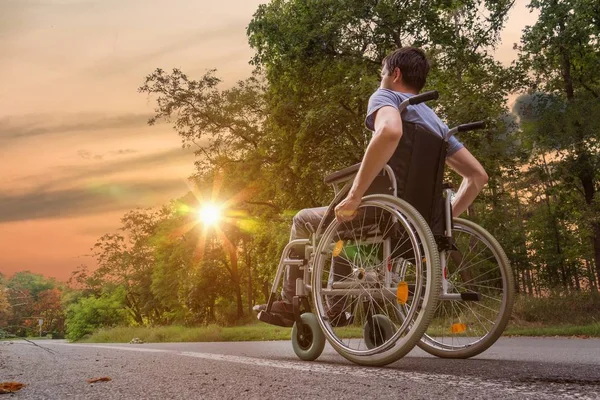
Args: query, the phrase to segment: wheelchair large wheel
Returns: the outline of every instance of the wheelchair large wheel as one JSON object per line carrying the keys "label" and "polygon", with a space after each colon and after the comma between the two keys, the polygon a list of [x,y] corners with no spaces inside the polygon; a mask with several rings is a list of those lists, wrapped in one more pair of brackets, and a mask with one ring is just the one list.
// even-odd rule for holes
{"label": "wheelchair large wheel", "polygon": [[[422,216],[408,203],[395,197],[386,195],[371,195],[365,197],[359,207],[357,216],[351,221],[339,223],[334,219],[327,224],[316,248],[311,281],[311,288],[316,316],[325,336],[335,350],[350,361],[363,365],[380,366],[396,361],[408,353],[420,339],[425,331],[435,309],[439,295],[441,274],[437,247],[431,231]],[[395,271],[391,265],[403,265],[402,269]]]}
{"label": "wheelchair large wheel", "polygon": [[419,344],[420,348],[435,356],[446,358],[467,358],[477,355],[489,348],[500,336],[508,323],[513,306],[515,286],[512,271],[508,260],[502,248],[493,236],[479,225],[467,220],[456,218],[454,221],[453,236],[456,242],[457,251],[446,252],[446,275],[448,282],[447,292],[451,294],[466,293],[477,294],[478,299],[464,300],[442,300],[438,303],[434,318]]}

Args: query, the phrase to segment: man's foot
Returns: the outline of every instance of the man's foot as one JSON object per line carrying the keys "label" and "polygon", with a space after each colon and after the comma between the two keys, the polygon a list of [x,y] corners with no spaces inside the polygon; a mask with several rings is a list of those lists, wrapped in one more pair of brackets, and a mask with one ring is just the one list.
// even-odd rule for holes
{"label": "man's foot", "polygon": [[[270,312],[273,314],[277,314],[286,319],[290,320],[294,320],[293,308],[292,304],[282,300],[273,301]],[[267,304],[260,304],[262,305],[257,305],[253,307],[254,312],[266,311],[267,308]]]}

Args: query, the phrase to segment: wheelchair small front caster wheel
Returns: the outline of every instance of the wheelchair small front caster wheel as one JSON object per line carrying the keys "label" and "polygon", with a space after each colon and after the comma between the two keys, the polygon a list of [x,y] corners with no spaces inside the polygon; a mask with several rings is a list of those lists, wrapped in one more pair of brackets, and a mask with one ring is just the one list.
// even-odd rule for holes
{"label": "wheelchair small front caster wheel", "polygon": [[319,325],[316,315],[312,313],[304,313],[300,316],[302,321],[302,327],[299,327],[297,323],[294,323],[291,335],[293,349],[296,355],[301,359],[307,361],[312,361],[318,358],[324,350],[325,342],[325,337]]}
{"label": "wheelchair small front caster wheel", "polygon": [[368,349],[372,349],[381,345],[392,338],[396,331],[396,328],[394,324],[387,316],[380,314],[376,314],[372,316],[371,321],[365,324],[363,333],[366,346]]}

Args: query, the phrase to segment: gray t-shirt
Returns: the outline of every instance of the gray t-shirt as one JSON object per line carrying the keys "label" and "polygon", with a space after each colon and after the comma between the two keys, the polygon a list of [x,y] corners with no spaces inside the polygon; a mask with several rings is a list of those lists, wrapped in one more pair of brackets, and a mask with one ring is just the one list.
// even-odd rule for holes
{"label": "gray t-shirt", "polygon": [[[424,102],[416,105],[409,105],[402,114],[402,120],[414,123],[421,125],[430,131],[438,134],[442,137],[450,130]],[[388,89],[381,88],[372,94],[368,103],[367,116],[365,120],[365,125],[369,130],[374,131],[375,112],[385,106],[391,106],[398,109],[400,104],[408,98],[414,96],[413,94],[393,91]],[[452,136],[449,141],[447,156],[451,156],[465,146]]]}

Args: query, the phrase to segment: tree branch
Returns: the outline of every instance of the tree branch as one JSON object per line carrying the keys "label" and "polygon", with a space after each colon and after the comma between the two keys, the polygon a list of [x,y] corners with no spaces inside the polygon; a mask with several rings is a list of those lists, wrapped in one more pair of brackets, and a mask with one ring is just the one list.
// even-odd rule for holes
{"label": "tree branch", "polygon": [[245,203],[255,205],[262,205],[270,207],[274,209],[274,210],[278,212],[281,210],[278,206],[271,203],[265,202],[261,202],[247,201],[246,199]]}
{"label": "tree branch", "polygon": [[599,96],[599,94],[585,83],[584,83],[582,78],[580,76],[578,79],[581,85],[588,91],[596,98],[600,97]]}

